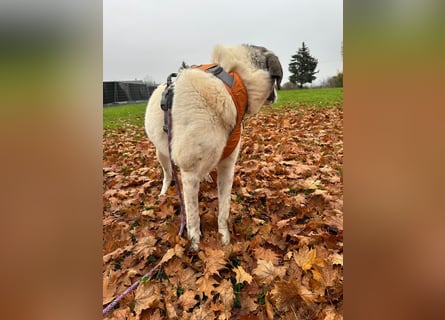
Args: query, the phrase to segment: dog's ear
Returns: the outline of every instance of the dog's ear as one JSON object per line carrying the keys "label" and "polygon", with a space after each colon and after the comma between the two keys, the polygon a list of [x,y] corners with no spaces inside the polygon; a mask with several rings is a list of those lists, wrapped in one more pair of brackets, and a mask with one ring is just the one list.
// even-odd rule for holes
{"label": "dog's ear", "polygon": [[277,56],[273,54],[266,55],[266,59],[267,67],[272,78],[276,80],[276,84],[278,89],[281,89],[281,83],[283,76],[283,72],[282,67],[279,60]]}

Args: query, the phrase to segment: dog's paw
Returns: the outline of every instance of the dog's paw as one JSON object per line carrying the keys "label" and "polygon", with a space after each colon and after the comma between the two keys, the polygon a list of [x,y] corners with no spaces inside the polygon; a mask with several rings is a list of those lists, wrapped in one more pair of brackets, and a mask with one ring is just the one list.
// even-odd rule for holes
{"label": "dog's paw", "polygon": [[192,241],[190,248],[191,251],[197,252],[199,249],[198,243],[193,243]]}
{"label": "dog's paw", "polygon": [[228,230],[220,230],[219,232],[221,235],[221,243],[224,245],[226,245],[230,243],[230,234]]}

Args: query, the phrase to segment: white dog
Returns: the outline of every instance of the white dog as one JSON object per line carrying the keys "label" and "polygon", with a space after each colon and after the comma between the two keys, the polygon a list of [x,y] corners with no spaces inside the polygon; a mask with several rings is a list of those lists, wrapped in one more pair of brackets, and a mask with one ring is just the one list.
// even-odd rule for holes
{"label": "white dog", "polygon": [[[217,168],[217,180],[219,205],[218,228],[223,245],[231,241],[227,223],[230,207],[230,198],[235,166],[241,144],[237,142],[233,152],[225,158],[220,159],[229,137],[237,122],[237,110],[233,99],[222,80],[212,73],[195,68],[187,68],[180,72],[175,83],[172,110],[172,139],[171,148],[173,161],[180,169],[184,195],[187,232],[193,249],[197,249],[201,234],[198,208],[198,194],[200,181],[208,175],[211,170]],[[211,61],[227,72],[236,72],[243,81],[247,93],[247,114],[256,114],[262,105],[276,102],[275,82],[279,90],[282,77],[282,68],[276,55],[262,46],[243,45],[227,47],[218,45],[213,50]],[[153,93],[148,103],[145,118],[146,133],[156,148],[157,157],[163,167],[163,183],[160,195],[164,194],[171,183],[172,173],[169,158],[167,133],[163,131],[164,113],[159,104],[167,84],[162,84]]]}

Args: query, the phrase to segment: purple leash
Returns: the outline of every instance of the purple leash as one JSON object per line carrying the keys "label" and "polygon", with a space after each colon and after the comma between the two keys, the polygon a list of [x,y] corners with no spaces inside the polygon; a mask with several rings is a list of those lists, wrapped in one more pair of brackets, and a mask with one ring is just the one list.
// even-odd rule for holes
{"label": "purple leash", "polygon": [[[138,286],[141,282],[141,280],[138,280],[134,283],[128,288],[120,295],[116,298],[109,304],[103,309],[103,316],[104,316],[116,306],[126,295],[138,287]],[[153,272],[160,267],[162,261],[157,264],[157,265],[144,275],[141,279],[147,278],[152,275]]]}

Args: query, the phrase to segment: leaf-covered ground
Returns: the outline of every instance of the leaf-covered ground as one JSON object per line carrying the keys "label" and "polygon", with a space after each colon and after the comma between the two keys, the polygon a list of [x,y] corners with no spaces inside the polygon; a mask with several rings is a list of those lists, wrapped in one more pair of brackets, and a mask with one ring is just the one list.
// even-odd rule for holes
{"label": "leaf-covered ground", "polygon": [[189,252],[189,241],[177,235],[180,225],[179,206],[175,186],[171,187],[165,196],[158,198],[162,182],[162,171],[155,157],[155,148],[146,138],[142,127],[123,122],[118,127],[105,130],[103,141],[104,152],[103,185],[103,302],[104,306],[162,260],[163,264],[151,278],[143,280],[141,285],[121,301],[117,308],[107,315],[105,319],[343,319],[343,206],[342,161],[343,157],[342,124],[343,112],[341,107],[318,109],[281,109],[265,108],[263,112],[245,120],[240,157],[236,166],[229,223],[231,243],[225,247],[220,244],[217,229],[217,190],[213,184],[202,181],[199,195],[202,237],[199,252]]}

